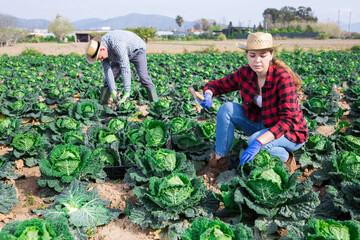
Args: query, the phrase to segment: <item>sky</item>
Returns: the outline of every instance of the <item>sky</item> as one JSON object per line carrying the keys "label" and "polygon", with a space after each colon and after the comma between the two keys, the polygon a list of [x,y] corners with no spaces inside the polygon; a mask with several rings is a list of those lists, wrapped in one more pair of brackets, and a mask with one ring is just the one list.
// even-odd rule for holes
{"label": "sky", "polygon": [[72,22],[79,20],[90,18],[108,19],[126,15],[131,13],[154,14],[166,16],[175,18],[178,14],[186,21],[194,21],[203,18],[215,20],[217,23],[228,24],[231,20],[234,26],[249,26],[258,25],[262,20],[262,14],[266,8],[274,8],[279,10],[284,6],[289,6],[297,8],[300,6],[311,7],[314,14],[320,22],[333,22],[337,24],[338,20],[343,23],[355,23],[360,22],[360,0],[293,0],[289,1],[283,0],[222,0],[218,1],[208,0],[183,0],[179,1],[165,0],[105,0],[107,1],[92,0],[0,0],[0,13],[26,19],[39,19],[54,20],[57,14],[61,15]]}

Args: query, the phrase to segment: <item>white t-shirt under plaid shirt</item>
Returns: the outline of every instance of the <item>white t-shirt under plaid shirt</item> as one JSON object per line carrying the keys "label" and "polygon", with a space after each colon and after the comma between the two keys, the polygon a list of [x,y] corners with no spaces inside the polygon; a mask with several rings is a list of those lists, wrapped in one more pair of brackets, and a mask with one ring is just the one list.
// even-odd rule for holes
{"label": "white t-shirt under plaid shirt", "polygon": [[102,43],[107,47],[108,51],[108,59],[103,60],[102,64],[104,69],[105,81],[107,81],[110,91],[116,90],[114,75],[111,68],[111,62],[115,62],[119,63],[124,86],[124,91],[131,91],[131,79],[130,60],[136,55],[138,50],[142,49],[146,51],[146,45],[144,41],[137,35],[132,32],[123,30],[116,30],[105,34],[102,38]]}

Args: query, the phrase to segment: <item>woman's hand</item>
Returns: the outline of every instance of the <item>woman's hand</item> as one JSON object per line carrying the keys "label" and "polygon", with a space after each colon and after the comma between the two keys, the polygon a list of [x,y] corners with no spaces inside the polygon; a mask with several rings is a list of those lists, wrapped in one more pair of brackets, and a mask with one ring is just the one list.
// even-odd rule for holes
{"label": "woman's hand", "polygon": [[239,165],[243,165],[246,162],[250,162],[255,156],[258,153],[262,146],[261,142],[259,140],[255,139],[246,150],[245,150],[240,159],[240,161]]}
{"label": "woman's hand", "polygon": [[209,108],[213,105],[212,96],[210,93],[206,93],[204,96],[204,100],[202,101],[200,101],[200,105],[204,108]]}

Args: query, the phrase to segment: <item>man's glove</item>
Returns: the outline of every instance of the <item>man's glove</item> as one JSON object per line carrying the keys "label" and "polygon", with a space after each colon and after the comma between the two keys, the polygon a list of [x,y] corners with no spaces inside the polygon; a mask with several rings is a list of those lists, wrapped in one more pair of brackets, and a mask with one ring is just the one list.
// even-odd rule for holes
{"label": "man's glove", "polygon": [[200,105],[204,108],[210,108],[213,104],[212,97],[210,93],[206,93],[204,96],[204,100],[200,102]]}
{"label": "man's glove", "polygon": [[244,152],[240,158],[240,160],[239,165],[243,165],[246,162],[250,162],[255,156],[259,151],[261,149],[262,145],[256,138]]}
{"label": "man's glove", "polygon": [[114,108],[113,109],[113,110],[117,110],[115,109],[118,108],[130,98],[130,90],[128,93],[126,90],[120,99],[116,99]]}

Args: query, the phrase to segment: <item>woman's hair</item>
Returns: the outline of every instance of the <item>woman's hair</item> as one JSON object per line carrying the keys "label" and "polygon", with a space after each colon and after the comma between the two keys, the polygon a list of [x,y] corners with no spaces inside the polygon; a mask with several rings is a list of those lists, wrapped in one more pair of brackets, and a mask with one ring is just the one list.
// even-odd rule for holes
{"label": "woman's hair", "polygon": [[299,75],[294,72],[286,63],[279,59],[275,57],[273,57],[272,62],[275,65],[279,67],[283,68],[288,72],[289,72],[293,79],[295,84],[296,89],[299,90],[301,88],[301,84],[302,80]]}

